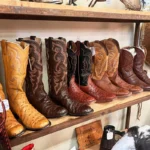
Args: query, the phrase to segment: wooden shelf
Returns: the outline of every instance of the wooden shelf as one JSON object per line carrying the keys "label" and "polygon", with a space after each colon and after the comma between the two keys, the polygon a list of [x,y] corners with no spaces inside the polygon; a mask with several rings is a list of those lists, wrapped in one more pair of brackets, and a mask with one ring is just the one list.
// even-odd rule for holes
{"label": "wooden shelf", "polygon": [[149,22],[150,20],[150,12],[131,11],[127,10],[104,9],[80,7],[78,6],[59,5],[43,3],[27,2],[14,1],[10,1],[6,0],[7,1],[0,1],[0,19],[11,19],[38,20],[59,20],[68,21],[90,21],[97,22],[95,21],[114,22],[139,22],[137,21],[145,22]]}
{"label": "wooden shelf", "polygon": [[150,99],[150,92],[144,92],[137,94],[133,94],[132,96],[125,98],[118,99],[118,98],[112,102],[109,103],[99,104],[96,103],[90,105],[94,109],[94,113],[91,114],[87,116],[79,117],[66,116],[58,119],[50,119],[52,126],[46,128],[40,131],[32,132],[34,131],[27,131],[20,137],[15,138],[11,140],[11,145],[14,146],[21,144],[46,135],[63,129],[67,128],[72,126],[86,121],[103,115],[119,110],[142,102]]}

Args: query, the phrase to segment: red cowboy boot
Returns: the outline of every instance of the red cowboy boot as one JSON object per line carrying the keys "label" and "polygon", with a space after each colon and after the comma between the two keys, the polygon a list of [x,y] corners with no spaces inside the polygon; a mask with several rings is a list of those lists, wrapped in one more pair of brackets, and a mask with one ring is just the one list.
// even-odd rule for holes
{"label": "red cowboy boot", "polygon": [[82,103],[84,103],[91,104],[89,103],[94,102],[96,101],[95,98],[87,94],[81,90],[78,86],[75,81],[75,76],[77,61],[77,57],[75,53],[75,52],[77,49],[75,43],[71,41],[69,41],[67,45],[68,59],[68,75],[67,73],[68,79],[68,88],[69,94],[71,98],[78,101]]}

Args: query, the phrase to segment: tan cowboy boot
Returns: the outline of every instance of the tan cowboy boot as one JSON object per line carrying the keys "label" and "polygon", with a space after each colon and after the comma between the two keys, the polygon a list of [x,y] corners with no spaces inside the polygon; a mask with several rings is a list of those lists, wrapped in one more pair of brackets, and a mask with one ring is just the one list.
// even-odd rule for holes
{"label": "tan cowboy boot", "polygon": [[14,42],[8,42],[4,40],[3,39],[1,43],[2,47],[2,53],[4,66],[5,72],[6,87],[9,100],[11,109],[12,109],[14,113],[16,113],[21,120],[22,122],[28,129],[35,130],[41,129],[49,125],[49,121],[31,105],[28,101],[24,91],[23,90],[22,85],[23,87],[24,80],[26,75],[26,71],[28,59],[29,49],[29,45],[24,42],[12,43]]}
{"label": "tan cowboy boot", "polygon": [[[124,97],[129,96],[130,92],[127,90],[123,88],[121,88],[117,86],[116,86],[110,81],[107,70],[108,70],[108,52],[103,42],[95,41],[97,42],[91,42],[91,47],[94,47],[95,49],[95,54],[93,63],[92,72],[92,78],[95,84],[102,89],[110,93],[112,93],[119,97]],[[112,71],[114,70],[113,68]]]}
{"label": "tan cowboy boot", "polygon": [[119,42],[117,40],[113,39],[106,39],[108,40],[104,40],[104,43],[108,51],[108,66],[107,73],[112,83],[118,86],[128,90],[133,93],[138,93],[143,91],[144,90],[140,87],[135,85],[129,84],[122,79],[121,78],[118,73],[118,66],[119,62],[120,50]]}
{"label": "tan cowboy boot", "polygon": [[[15,137],[19,135],[25,130],[23,126],[16,120],[12,113],[10,109],[6,111],[6,120],[5,125],[7,132],[10,138],[11,137]],[[5,97],[2,86],[0,83],[0,97],[3,101],[5,98]]]}

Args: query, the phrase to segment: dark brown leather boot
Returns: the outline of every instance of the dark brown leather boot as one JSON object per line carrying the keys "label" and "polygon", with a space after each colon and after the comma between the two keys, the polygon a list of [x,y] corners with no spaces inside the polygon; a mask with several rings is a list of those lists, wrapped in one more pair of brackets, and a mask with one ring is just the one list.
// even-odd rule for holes
{"label": "dark brown leather boot", "polygon": [[68,59],[68,72],[67,77],[68,75],[68,88],[69,94],[71,98],[80,102],[90,104],[91,102],[95,102],[96,101],[95,98],[87,94],[81,90],[78,86],[75,81],[75,76],[77,61],[77,56],[75,52],[77,49],[75,43],[71,41],[69,41],[67,45]]}
{"label": "dark brown leather boot", "polygon": [[92,59],[92,53],[90,49],[82,43],[78,41],[79,42],[76,42],[77,47],[78,61],[76,75],[76,81],[80,86],[81,90],[82,90],[93,97],[97,100],[97,103],[101,103],[108,102],[112,101],[116,96],[114,94],[108,93],[104,91],[95,85],[91,79]]}
{"label": "dark brown leather boot", "polygon": [[1,98],[0,100],[0,104],[1,106],[0,107],[2,107],[3,113],[0,113],[0,150],[11,150],[11,148],[9,138],[6,131],[5,126],[6,117],[6,113],[4,103],[3,105]]}
{"label": "dark brown leather boot", "polygon": [[68,93],[67,78],[67,49],[66,44],[64,41],[56,39],[48,38],[49,39],[45,39],[46,45],[47,60],[48,70],[49,88],[49,95],[57,102],[67,109],[69,114],[71,115],[78,116],[88,115],[89,113],[93,112],[93,109],[89,107],[90,106],[78,102],[70,98]]}
{"label": "dark brown leather boot", "polygon": [[122,79],[124,79],[127,83],[139,86],[145,90],[143,91],[148,91],[150,90],[150,86],[145,83],[138,78],[135,74],[133,70],[133,62],[134,58],[131,53],[128,49],[131,49],[129,48],[123,48],[121,51],[120,55],[119,64],[119,74],[120,74]]}
{"label": "dark brown leather boot", "polygon": [[43,69],[42,64],[42,43],[40,38],[36,38],[35,36],[32,36],[28,38],[18,39],[25,42],[29,44],[30,45],[29,50],[29,63],[27,67],[26,86],[26,91],[27,97],[31,104],[40,112],[48,118],[52,118],[61,117],[67,115],[67,110],[64,108],[57,105],[51,100],[47,94],[44,89],[44,85],[42,81],[42,74]]}
{"label": "dark brown leather boot", "polygon": [[147,71],[145,70],[143,70],[143,68],[145,60],[146,56],[145,58],[145,53],[144,49],[142,50],[141,48],[135,47],[135,50],[136,54],[134,58],[133,65],[133,70],[137,77],[147,84],[150,85],[150,79],[147,75]]}
{"label": "dark brown leather boot", "polygon": [[109,78],[113,84],[114,84],[120,87],[128,90],[133,93],[138,93],[143,91],[143,89],[141,87],[134,85],[129,84],[122,79],[121,78],[118,73],[118,66],[120,53],[120,49],[119,42],[117,40],[113,39],[108,39],[103,41],[108,51],[108,67],[107,71]]}
{"label": "dark brown leather boot", "polygon": [[114,85],[110,80],[108,77],[107,71],[108,69],[108,52],[103,42],[99,42],[100,41],[96,42],[91,42],[90,45],[95,48],[95,54],[93,63],[92,72],[92,78],[94,83],[99,87],[104,90],[108,93],[112,93],[119,97],[125,97],[130,95],[130,92],[127,90]]}

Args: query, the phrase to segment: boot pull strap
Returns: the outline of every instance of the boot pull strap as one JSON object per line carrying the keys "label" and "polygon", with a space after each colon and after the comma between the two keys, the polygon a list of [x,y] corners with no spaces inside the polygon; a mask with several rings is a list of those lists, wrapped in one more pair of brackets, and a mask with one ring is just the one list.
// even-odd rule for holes
{"label": "boot pull strap", "polygon": [[2,122],[0,122],[0,127],[1,127],[5,124],[6,116],[6,110],[3,102],[0,97],[0,102],[2,106],[3,111],[2,116]]}
{"label": "boot pull strap", "polygon": [[36,36],[30,36],[30,39],[35,41]]}
{"label": "boot pull strap", "polygon": [[84,44],[88,47],[90,46],[89,43],[90,42],[86,40],[85,42],[84,40]]}

